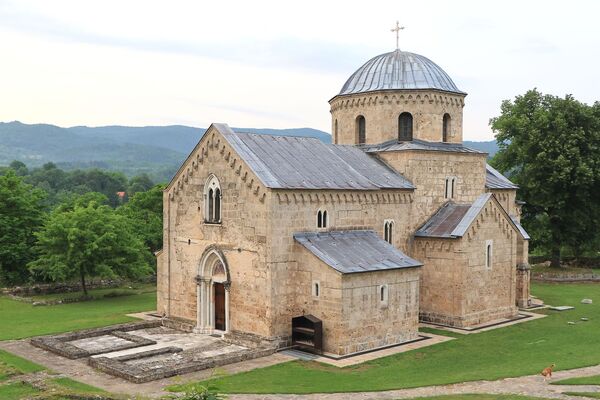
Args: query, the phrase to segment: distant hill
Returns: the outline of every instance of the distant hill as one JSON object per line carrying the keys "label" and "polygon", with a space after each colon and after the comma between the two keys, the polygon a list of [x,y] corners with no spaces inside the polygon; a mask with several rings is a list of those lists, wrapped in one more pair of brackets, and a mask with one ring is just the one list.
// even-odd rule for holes
{"label": "distant hill", "polygon": [[493,157],[497,153],[499,149],[496,140],[490,141],[465,141],[463,142],[465,146],[488,153],[488,157]]}
{"label": "distant hill", "polygon": [[[64,169],[96,167],[121,171],[130,176],[146,172],[156,181],[167,181],[173,175],[204,133],[205,129],[178,125],[137,127],[115,126],[93,127],[80,126],[65,128],[47,124],[26,124],[17,121],[6,123],[0,123],[0,165],[7,165],[14,160],[22,161],[32,168],[52,161]],[[310,128],[278,129],[261,128],[233,128],[234,131],[289,136],[315,137],[327,143],[331,143],[331,135],[323,131]],[[493,154],[497,151],[496,142],[465,142],[465,145]]]}

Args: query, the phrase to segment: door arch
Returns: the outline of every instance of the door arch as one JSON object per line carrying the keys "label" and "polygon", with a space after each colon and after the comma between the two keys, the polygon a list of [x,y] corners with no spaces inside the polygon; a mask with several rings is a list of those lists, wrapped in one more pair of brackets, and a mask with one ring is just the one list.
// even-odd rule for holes
{"label": "door arch", "polygon": [[231,284],[230,277],[229,268],[223,253],[215,246],[210,246],[205,251],[201,259],[198,269],[198,274],[196,278],[197,286],[197,324],[194,332],[201,333],[227,332],[230,330],[229,315],[229,293]]}

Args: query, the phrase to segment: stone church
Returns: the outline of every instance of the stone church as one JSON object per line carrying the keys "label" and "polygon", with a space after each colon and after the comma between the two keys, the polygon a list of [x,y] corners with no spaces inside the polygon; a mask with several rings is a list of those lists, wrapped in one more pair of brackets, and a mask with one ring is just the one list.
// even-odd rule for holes
{"label": "stone church", "polygon": [[486,163],[487,154],[462,145],[462,119],[466,95],[438,65],[418,54],[398,50],[373,57],[351,75],[338,94],[329,101],[332,120],[332,145],[314,138],[275,136],[234,132],[227,124],[214,123],[209,127],[164,192],[164,247],[158,254],[158,311],[169,319],[188,324],[196,333],[252,338],[282,347],[292,344],[292,318],[306,316],[322,325],[322,351],[337,357],[416,340],[419,321],[460,328],[475,327],[517,317],[518,308],[529,305],[528,236],[520,224],[520,204],[516,197],[517,187]]}

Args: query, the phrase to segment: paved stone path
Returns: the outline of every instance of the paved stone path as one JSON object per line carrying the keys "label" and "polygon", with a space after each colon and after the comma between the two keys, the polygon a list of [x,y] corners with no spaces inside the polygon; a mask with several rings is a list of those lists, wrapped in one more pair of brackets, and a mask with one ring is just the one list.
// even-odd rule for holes
{"label": "paved stone path", "polygon": [[[552,385],[543,381],[542,375],[535,375],[514,378],[510,378],[494,381],[475,381],[449,385],[425,387],[411,389],[376,392],[344,393],[301,395],[229,395],[228,400],[345,400],[349,399],[356,400],[370,400],[403,399],[415,397],[431,396],[453,394],[467,394],[471,393],[492,394],[514,394],[532,396],[543,398],[570,400],[582,400],[581,397],[562,395],[563,392],[600,392],[600,386],[594,386]],[[600,375],[600,365],[596,366],[557,372],[553,374],[553,381],[576,377],[595,375]]]}
{"label": "paved stone path", "polygon": [[[448,385],[379,392],[345,393],[301,395],[253,395],[249,394],[229,395],[228,400],[344,400],[348,399],[359,400],[405,399],[413,397],[449,394],[481,393],[498,394],[519,394],[552,399],[581,400],[581,397],[565,396],[562,392],[600,392],[600,386],[564,386],[545,383],[540,375],[535,375],[491,381],[479,381]],[[206,370],[171,378],[140,384],[134,384],[119,378],[105,374],[92,368],[83,360],[70,360],[32,346],[25,340],[19,341],[0,341],[0,348],[32,361],[77,380],[112,392],[133,396],[140,395],[150,397],[159,397],[168,393],[163,389],[169,385],[206,379],[212,372]],[[227,373],[235,373],[285,362],[295,358],[279,353],[270,356],[246,361],[220,368]],[[555,372],[553,380],[596,375],[600,375],[600,365],[589,367]]]}

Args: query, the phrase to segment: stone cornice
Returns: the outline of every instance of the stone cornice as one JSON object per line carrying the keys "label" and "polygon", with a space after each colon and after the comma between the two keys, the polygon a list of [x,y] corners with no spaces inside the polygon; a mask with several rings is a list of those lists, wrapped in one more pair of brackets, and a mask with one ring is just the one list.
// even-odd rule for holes
{"label": "stone cornice", "polygon": [[353,94],[336,96],[330,100],[331,113],[341,108],[363,107],[368,106],[375,106],[383,104],[391,104],[395,103],[399,105],[403,103],[422,104],[429,103],[442,104],[455,107],[464,107],[464,95],[460,95],[441,91],[429,90],[387,90],[374,92]]}
{"label": "stone cornice", "polygon": [[274,193],[279,204],[314,204],[321,203],[325,204],[344,203],[377,204],[407,204],[414,202],[414,195],[413,191],[404,190],[390,191],[349,191],[345,190],[335,191],[329,191],[285,190],[279,190]]}

